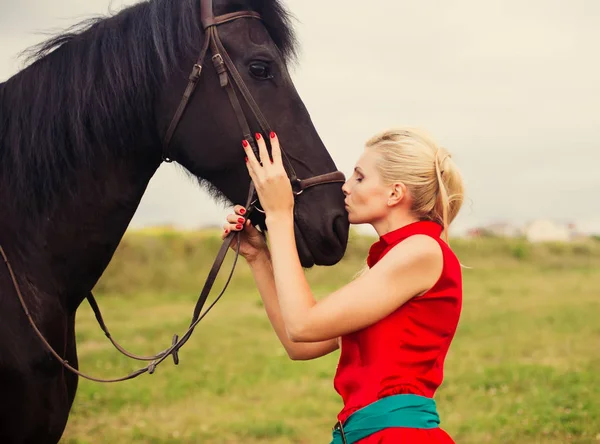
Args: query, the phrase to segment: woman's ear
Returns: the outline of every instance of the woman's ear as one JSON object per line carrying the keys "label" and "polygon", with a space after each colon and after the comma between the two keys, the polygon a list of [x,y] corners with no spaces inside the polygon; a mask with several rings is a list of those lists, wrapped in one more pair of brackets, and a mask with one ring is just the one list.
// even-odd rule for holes
{"label": "woman's ear", "polygon": [[399,182],[391,185],[390,192],[388,200],[388,206],[394,206],[398,204],[406,197],[407,191],[406,187],[403,183]]}

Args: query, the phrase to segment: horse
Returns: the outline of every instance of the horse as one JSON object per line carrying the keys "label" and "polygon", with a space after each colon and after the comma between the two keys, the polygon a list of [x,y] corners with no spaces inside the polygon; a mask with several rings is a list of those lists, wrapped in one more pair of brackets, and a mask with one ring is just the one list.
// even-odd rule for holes
{"label": "horse", "polygon": [[[182,114],[177,113],[207,33],[200,16],[206,0],[150,0],[127,8],[111,16],[88,19],[30,50],[29,65],[0,85],[0,244],[9,262],[0,264],[0,443],[57,443],[63,434],[77,390],[78,376],[64,368],[33,331],[28,314],[48,343],[71,367],[78,368],[75,328],[76,310],[103,274],[123,236],[153,175],[164,160],[174,160],[215,197],[230,203],[243,203],[252,185],[245,166],[238,114],[219,85],[223,74],[206,66]],[[330,174],[337,169],[290,78],[289,67],[298,53],[290,12],[277,0],[214,0],[209,4],[219,17],[245,10],[260,14],[261,21],[249,17],[219,22],[220,37],[249,92],[278,134],[291,167],[299,178]],[[341,259],[347,246],[349,226],[340,184],[334,182],[304,189],[295,204],[295,234],[302,266],[334,265]],[[265,225],[260,211],[251,215],[252,224]],[[18,286],[29,313],[25,313],[15,291]],[[250,119],[249,125],[258,132],[258,119]],[[164,141],[168,132],[170,141],[166,157]],[[178,114],[176,129],[171,131],[173,116]],[[14,271],[14,283],[8,269]]]}

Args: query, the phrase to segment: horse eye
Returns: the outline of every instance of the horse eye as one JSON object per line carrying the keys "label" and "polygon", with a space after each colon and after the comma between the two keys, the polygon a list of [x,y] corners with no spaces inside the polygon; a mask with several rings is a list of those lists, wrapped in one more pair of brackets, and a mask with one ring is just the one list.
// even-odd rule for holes
{"label": "horse eye", "polygon": [[264,62],[255,61],[250,64],[249,69],[251,75],[257,79],[262,80],[266,80],[272,78],[270,67],[268,63]]}

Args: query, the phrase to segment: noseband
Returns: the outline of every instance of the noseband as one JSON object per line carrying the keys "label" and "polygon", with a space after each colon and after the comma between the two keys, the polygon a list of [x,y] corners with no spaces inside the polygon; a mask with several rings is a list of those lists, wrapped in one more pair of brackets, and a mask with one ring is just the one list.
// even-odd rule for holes
{"label": "noseband", "polygon": [[[87,375],[74,368],[53,349],[38,328],[31,316],[10,263],[1,244],[0,252],[8,269],[22,307],[34,331],[51,354],[68,370],[88,380],[105,383],[129,380],[147,372],[151,375],[160,363],[172,355],[175,365],[179,363],[178,351],[188,341],[197,325],[223,295],[232,277],[239,255],[240,234],[231,232],[225,239],[216,257],[194,309],[192,320],[188,329],[180,339],[176,333],[170,347],[153,356],[138,356],[127,351],[114,340],[105,324],[97,303],[91,292],[86,296],[102,330],[118,351],[132,359],[142,361],[151,361],[148,365],[124,377],[112,379],[102,379]],[[218,33],[218,26],[240,19],[262,19],[260,15],[253,11],[240,11],[214,17],[212,0],[201,0],[201,21],[205,35],[200,55],[189,76],[189,81],[179,105],[165,134],[162,157],[165,162],[171,162],[170,146],[172,138],[201,76],[204,61],[210,48],[212,63],[219,77],[220,86],[226,91],[244,138],[258,156],[258,149],[235,90],[234,84],[251,111],[264,134],[269,134],[271,129],[224,47]],[[342,183],[346,180],[342,172],[336,171],[303,179],[298,177],[289,159],[282,148],[282,158],[295,195],[300,195],[305,189],[318,185],[332,183]],[[213,303],[202,313],[202,309],[208,297],[234,236],[238,238],[238,247],[232,267],[224,287]],[[253,209],[260,210],[254,185],[251,181],[245,206],[248,211],[247,218]]]}

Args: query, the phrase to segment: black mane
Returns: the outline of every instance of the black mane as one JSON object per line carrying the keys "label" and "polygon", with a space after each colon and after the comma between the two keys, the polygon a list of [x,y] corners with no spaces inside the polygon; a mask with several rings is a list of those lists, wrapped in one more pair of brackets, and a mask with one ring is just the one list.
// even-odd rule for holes
{"label": "black mane", "polygon": [[[198,0],[153,0],[132,6],[111,17],[94,18],[77,24],[66,32],[28,50],[30,65],[0,86],[0,182],[30,211],[40,215],[46,205],[58,194],[68,189],[77,172],[90,171],[100,156],[149,143],[157,137],[152,118],[154,94],[181,57],[195,57],[201,38]],[[287,61],[295,56],[295,40],[289,16],[278,0],[248,0],[249,7],[262,14],[267,29]],[[148,134],[148,141],[132,140],[137,134]],[[244,7],[244,2],[237,2],[237,9]]]}

